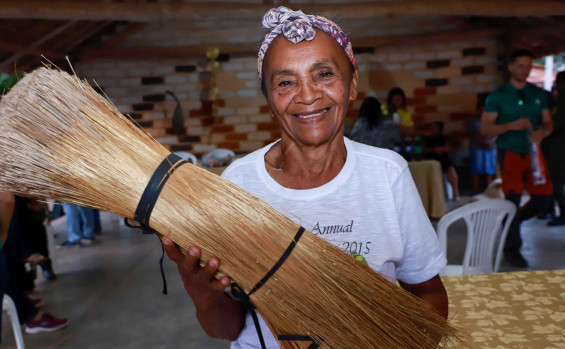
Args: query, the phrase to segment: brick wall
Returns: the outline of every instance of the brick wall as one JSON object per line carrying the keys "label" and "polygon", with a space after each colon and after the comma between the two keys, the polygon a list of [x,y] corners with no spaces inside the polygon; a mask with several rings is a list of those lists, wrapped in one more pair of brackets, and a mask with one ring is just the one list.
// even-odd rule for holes
{"label": "brick wall", "polygon": [[[386,102],[387,91],[397,86],[406,91],[408,110],[412,113],[417,129],[423,130],[427,124],[436,121],[444,121],[445,131],[459,141],[456,157],[458,161],[467,154],[468,140],[466,133],[467,120],[474,114],[478,95],[492,91],[501,83],[501,75],[497,69],[497,44],[495,39],[476,39],[472,40],[424,44],[404,47],[400,46],[381,49],[372,53],[357,55],[358,64],[365,80],[360,85],[360,90],[375,95],[382,103]],[[347,121],[352,123],[356,118],[356,110],[359,106],[355,104]]]}
{"label": "brick wall", "polygon": [[[212,76],[206,69],[206,58],[194,59],[131,61],[127,60],[97,60],[81,62],[77,65],[79,75],[96,81],[121,112],[129,114],[150,134],[170,150],[186,150],[200,155],[216,148],[227,148],[240,152],[250,152],[280,137],[277,125],[269,116],[268,109],[260,91],[256,73],[256,57],[240,57],[234,58],[224,54],[219,57],[221,68],[214,80],[220,90],[220,98],[213,103],[207,93]],[[461,148],[466,148],[465,133],[466,121],[475,108],[476,94],[493,90],[499,82],[496,66],[496,42],[492,39],[475,40],[393,47],[375,50],[365,49],[355,56],[360,70],[359,93],[358,100],[352,103],[346,122],[354,123],[363,98],[369,93],[374,94],[384,103],[388,89],[398,86],[404,89],[408,98],[408,109],[413,114],[417,127],[436,120],[445,121],[447,132],[462,140]],[[166,94],[167,89],[173,91],[180,101],[185,117],[186,133],[181,135],[172,134],[170,130],[176,102]]]}

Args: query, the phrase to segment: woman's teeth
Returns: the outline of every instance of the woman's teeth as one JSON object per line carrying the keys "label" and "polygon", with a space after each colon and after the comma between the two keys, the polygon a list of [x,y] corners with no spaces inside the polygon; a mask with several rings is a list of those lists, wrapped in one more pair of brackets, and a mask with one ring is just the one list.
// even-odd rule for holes
{"label": "woman's teeth", "polygon": [[312,114],[310,114],[305,115],[299,114],[295,115],[300,119],[307,119],[316,117],[320,116],[324,114],[329,110],[327,109],[325,109],[320,112]]}

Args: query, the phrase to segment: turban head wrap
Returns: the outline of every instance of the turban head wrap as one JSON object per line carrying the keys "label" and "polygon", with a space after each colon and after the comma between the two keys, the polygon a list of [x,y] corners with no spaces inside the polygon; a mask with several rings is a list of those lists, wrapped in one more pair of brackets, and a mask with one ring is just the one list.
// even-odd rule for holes
{"label": "turban head wrap", "polygon": [[295,44],[297,44],[304,40],[309,41],[313,40],[316,34],[314,28],[320,29],[335,39],[345,52],[353,66],[355,63],[351,43],[347,35],[333,22],[323,17],[305,14],[301,11],[293,11],[283,6],[270,10],[264,15],[262,23],[264,28],[271,30],[265,37],[261,45],[258,55],[258,74],[261,81],[262,79],[262,72],[263,60],[269,46],[275,38],[281,34],[288,40]]}

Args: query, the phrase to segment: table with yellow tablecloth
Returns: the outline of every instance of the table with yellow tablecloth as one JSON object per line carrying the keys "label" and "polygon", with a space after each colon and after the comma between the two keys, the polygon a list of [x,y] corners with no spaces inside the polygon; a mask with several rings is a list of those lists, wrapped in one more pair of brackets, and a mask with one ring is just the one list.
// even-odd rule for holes
{"label": "table with yellow tablecloth", "polygon": [[429,217],[439,219],[447,212],[447,208],[444,189],[443,174],[440,162],[435,160],[424,160],[420,161],[412,161],[408,163],[409,168],[419,193],[423,205]]}
{"label": "table with yellow tablecloth", "polygon": [[520,349],[524,348],[565,348],[565,270],[555,270],[551,271],[536,271],[484,274],[442,277],[449,296],[449,318],[456,324],[460,326],[470,335],[472,348]]}

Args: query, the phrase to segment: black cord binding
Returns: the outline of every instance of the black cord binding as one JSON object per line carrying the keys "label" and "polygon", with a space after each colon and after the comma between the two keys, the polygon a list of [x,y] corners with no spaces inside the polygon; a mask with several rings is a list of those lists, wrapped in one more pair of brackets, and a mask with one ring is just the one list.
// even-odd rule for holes
{"label": "black cord binding", "polygon": [[[255,309],[256,309],[250,299],[250,296],[266,283],[271,276],[279,269],[290,255],[294,248],[305,231],[305,227],[300,227],[292,241],[283,254],[275,264],[257,284],[252,289],[249,293],[245,293],[241,287],[237,283],[232,283],[231,287],[233,295],[240,300],[251,314],[253,319],[262,349],[266,349],[266,347]],[[303,335],[280,335],[276,338],[280,341],[310,341],[312,342],[308,349],[317,349],[320,345],[310,337]]]}
{"label": "black cord binding", "polygon": [[[163,160],[154,173],[148,183],[141,197],[135,212],[134,218],[140,225],[136,226],[129,223],[128,219],[124,217],[124,224],[131,228],[142,229],[144,234],[152,234],[153,232],[150,227],[149,222],[151,214],[160,193],[166,182],[173,172],[180,166],[187,162],[175,154],[171,154]],[[242,302],[251,314],[255,325],[262,348],[265,349],[266,347],[255,309],[255,307],[249,297],[267,282],[270,277],[279,269],[290,255],[292,251],[305,231],[305,227],[300,227],[294,238],[278,261],[267,273],[253,288],[249,293],[245,293],[241,287],[235,283],[231,284],[232,294]],[[320,345],[310,337],[303,335],[280,335],[277,339],[281,341],[312,341],[308,349],[317,349]],[[160,261],[160,266],[163,283],[163,294],[167,294],[167,288],[165,276],[163,268],[164,248],[162,244],[162,255]]]}
{"label": "black cord binding", "polygon": [[[131,228],[142,229],[144,234],[153,234],[149,224],[151,214],[160,193],[168,179],[177,168],[187,162],[180,157],[174,154],[169,154],[160,164],[151,177],[141,197],[135,212],[134,218],[140,225],[138,226],[130,224],[127,218],[124,218],[124,224]],[[163,267],[164,253],[164,247],[161,242],[162,251],[162,255],[160,259],[160,269],[163,282],[163,288],[162,293],[166,295],[167,293],[167,286]]]}

